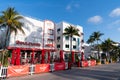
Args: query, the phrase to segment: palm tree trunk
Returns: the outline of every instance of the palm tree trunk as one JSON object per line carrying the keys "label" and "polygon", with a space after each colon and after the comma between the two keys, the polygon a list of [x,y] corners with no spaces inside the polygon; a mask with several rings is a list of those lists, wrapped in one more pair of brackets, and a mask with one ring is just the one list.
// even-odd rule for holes
{"label": "palm tree trunk", "polygon": [[97,39],[97,43],[98,55],[98,59],[102,59],[100,57],[99,47],[98,44],[98,40]]}
{"label": "palm tree trunk", "polygon": [[8,26],[7,28],[7,32],[6,33],[5,39],[4,50],[6,48],[8,39],[9,31],[10,30]]}
{"label": "palm tree trunk", "polygon": [[70,54],[71,54],[70,58],[71,60],[69,61],[72,61],[72,35],[70,38]]}

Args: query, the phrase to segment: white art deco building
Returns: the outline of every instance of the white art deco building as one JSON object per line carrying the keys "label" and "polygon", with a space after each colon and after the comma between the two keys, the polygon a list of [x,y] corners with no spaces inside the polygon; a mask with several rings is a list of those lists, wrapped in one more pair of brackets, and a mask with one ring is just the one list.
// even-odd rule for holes
{"label": "white art deco building", "polygon": [[[49,20],[44,20],[46,21],[37,20],[29,17],[25,17],[21,20],[24,24],[23,29],[25,33],[26,34],[24,34],[20,32],[19,31],[17,35],[16,36],[13,32],[10,36],[10,39],[8,47],[9,50],[13,50],[18,48],[20,49],[21,63],[24,62],[28,62],[30,63],[33,56],[34,62],[35,60],[37,61],[33,63],[46,63],[50,62],[50,56],[54,55],[55,53],[55,36],[54,31],[55,33],[54,29],[55,27],[53,22]],[[13,51],[12,55],[14,53]],[[44,57],[45,56],[47,57]]]}
{"label": "white art deco building", "polygon": [[[7,48],[12,52],[11,57],[12,55],[11,62],[12,64],[16,64],[33,63],[48,63],[52,60],[51,59],[59,58],[63,57],[65,61],[66,59],[66,55],[70,53],[70,40],[68,36],[63,36],[64,30],[65,28],[72,24],[65,22],[61,22],[57,24],[49,20],[43,20],[45,21],[35,19],[30,17],[25,17],[24,15],[24,18],[20,21],[24,23],[24,25],[22,27],[25,33],[25,34],[22,33],[18,31],[17,35],[16,36],[13,32],[10,36],[10,40],[9,40]],[[77,25],[72,25],[74,26],[79,29],[79,34],[82,36],[78,37],[79,36],[73,36],[73,42],[72,40],[73,45],[72,46],[72,50],[77,54],[82,54],[80,53],[84,51],[83,50],[82,45],[84,40],[83,39],[83,28],[81,26]],[[0,34],[0,42],[3,42],[3,40],[1,39],[5,39],[5,29],[4,31],[2,30],[4,33]],[[61,49],[63,52],[64,50],[62,57],[60,54]],[[20,60],[15,61],[18,57]],[[2,47],[4,45],[3,43]],[[19,54],[16,54],[17,53]]]}

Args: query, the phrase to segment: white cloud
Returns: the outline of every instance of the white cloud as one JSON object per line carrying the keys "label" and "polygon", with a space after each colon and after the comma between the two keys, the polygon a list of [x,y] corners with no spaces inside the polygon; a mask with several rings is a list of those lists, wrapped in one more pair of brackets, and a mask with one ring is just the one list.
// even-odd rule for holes
{"label": "white cloud", "polygon": [[76,3],[77,4],[74,4],[75,9],[76,8],[79,8],[80,6],[80,5]]}
{"label": "white cloud", "polygon": [[70,11],[71,10],[79,8],[80,6],[78,3],[72,2],[70,3],[66,6],[66,10]]}
{"label": "white cloud", "polygon": [[111,24],[115,25],[119,25],[120,27],[120,20],[117,20]]}
{"label": "white cloud", "polygon": [[120,20],[115,20],[117,21],[111,22],[112,23],[108,24],[108,28],[112,28],[111,29],[115,27],[120,27]]}
{"label": "white cloud", "polygon": [[97,15],[96,16],[90,17],[88,20],[88,22],[92,23],[97,24],[102,22],[102,17]]}
{"label": "white cloud", "polygon": [[117,8],[115,9],[111,12],[109,16],[111,17],[115,17],[120,16],[120,8]]}
{"label": "white cloud", "polygon": [[71,5],[67,5],[66,10],[71,10]]}
{"label": "white cloud", "polygon": [[120,31],[120,27],[119,26],[118,31]]}

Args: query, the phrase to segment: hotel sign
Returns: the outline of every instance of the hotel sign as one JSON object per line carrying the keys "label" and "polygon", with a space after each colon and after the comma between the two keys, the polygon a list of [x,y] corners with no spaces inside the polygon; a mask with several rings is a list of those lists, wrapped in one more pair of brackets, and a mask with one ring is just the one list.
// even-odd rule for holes
{"label": "hotel sign", "polygon": [[35,46],[40,46],[40,43],[36,43],[28,42],[24,42],[17,40],[16,43],[18,45],[22,45]]}

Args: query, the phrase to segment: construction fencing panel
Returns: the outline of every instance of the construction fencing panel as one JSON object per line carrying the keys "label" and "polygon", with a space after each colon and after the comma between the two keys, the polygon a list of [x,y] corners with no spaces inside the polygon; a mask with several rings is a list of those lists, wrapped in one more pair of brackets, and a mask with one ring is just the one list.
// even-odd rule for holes
{"label": "construction fencing panel", "polygon": [[16,66],[8,66],[7,78],[8,77],[17,76],[28,75],[29,73],[29,65],[20,65]]}
{"label": "construction fencing panel", "polygon": [[35,67],[35,73],[39,73],[48,72],[50,71],[50,64],[36,64]]}
{"label": "construction fencing panel", "polygon": [[54,63],[54,67],[55,71],[61,70],[65,70],[65,62],[61,63]]}
{"label": "construction fencing panel", "polygon": [[63,63],[59,63],[45,64],[36,64],[22,65],[18,65],[10,66],[6,67],[0,66],[0,79],[3,79],[7,77],[21,76],[24,75],[31,75],[35,73],[36,73],[50,72],[51,70],[51,72],[56,71],[68,69],[68,62],[61,62]]}

